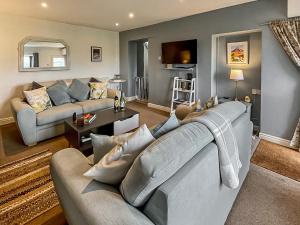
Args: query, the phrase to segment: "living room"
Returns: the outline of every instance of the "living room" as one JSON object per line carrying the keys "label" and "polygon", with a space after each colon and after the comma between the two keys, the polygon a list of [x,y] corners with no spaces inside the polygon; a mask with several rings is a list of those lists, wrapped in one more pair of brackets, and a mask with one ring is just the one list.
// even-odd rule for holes
{"label": "living room", "polygon": [[267,0],[203,1],[184,0],[168,1],[124,1],[120,2],[55,0],[43,1],[32,0],[24,2],[13,0],[0,2],[0,43],[1,48],[0,65],[1,84],[0,93],[0,202],[0,224],[176,224],[299,224],[300,192],[300,107],[297,97],[300,93],[300,43],[300,5],[297,0]]}

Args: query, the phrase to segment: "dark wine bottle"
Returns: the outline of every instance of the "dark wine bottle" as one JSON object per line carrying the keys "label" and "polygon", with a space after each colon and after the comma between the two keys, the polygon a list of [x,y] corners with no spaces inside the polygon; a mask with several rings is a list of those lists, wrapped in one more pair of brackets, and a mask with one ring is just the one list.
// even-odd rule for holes
{"label": "dark wine bottle", "polygon": [[119,111],[119,107],[120,105],[118,96],[116,95],[114,98],[114,111],[117,112]]}

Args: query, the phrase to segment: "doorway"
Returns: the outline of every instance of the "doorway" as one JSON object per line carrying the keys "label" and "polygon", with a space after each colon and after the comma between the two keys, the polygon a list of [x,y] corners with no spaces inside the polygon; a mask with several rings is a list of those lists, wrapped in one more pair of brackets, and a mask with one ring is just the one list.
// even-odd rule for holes
{"label": "doorway", "polygon": [[129,69],[130,75],[133,81],[133,86],[131,87],[138,101],[144,102],[146,103],[148,102],[149,92],[149,83],[148,60],[148,54],[149,44],[148,39],[139,39],[141,40],[137,40],[131,41],[129,43]]}
{"label": "doorway", "polygon": [[[213,35],[212,44],[213,48],[212,57],[212,96],[218,96],[221,102],[229,100],[234,100],[237,96],[238,100],[245,101],[246,96],[250,97],[251,105],[252,103],[251,119],[254,125],[254,130],[259,133],[260,127],[261,101],[261,57],[262,35],[261,30],[249,30],[251,31],[246,31]],[[229,62],[232,55],[229,46],[240,45],[237,43],[247,43],[247,48],[246,55],[248,59],[246,63],[235,63]],[[235,72],[240,71],[243,75],[240,81],[235,81],[230,75],[234,69]],[[236,48],[236,51],[240,51],[240,48]],[[236,84],[238,85],[236,89]]]}

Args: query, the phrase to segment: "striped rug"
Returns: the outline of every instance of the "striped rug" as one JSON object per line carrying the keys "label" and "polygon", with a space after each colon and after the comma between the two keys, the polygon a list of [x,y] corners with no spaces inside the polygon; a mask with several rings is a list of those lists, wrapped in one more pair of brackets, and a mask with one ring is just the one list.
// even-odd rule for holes
{"label": "striped rug", "polygon": [[59,204],[50,175],[49,163],[52,153],[48,151],[45,151],[14,162],[0,166],[0,225],[15,224],[24,224],[28,222],[49,210]]}

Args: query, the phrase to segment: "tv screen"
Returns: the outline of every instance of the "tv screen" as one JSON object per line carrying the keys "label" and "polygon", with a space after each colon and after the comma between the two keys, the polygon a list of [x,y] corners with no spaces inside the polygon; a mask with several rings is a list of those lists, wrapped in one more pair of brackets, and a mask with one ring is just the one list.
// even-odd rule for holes
{"label": "tv screen", "polygon": [[178,41],[176,42],[162,43],[162,64],[197,64],[197,41],[196,39],[194,40]]}

